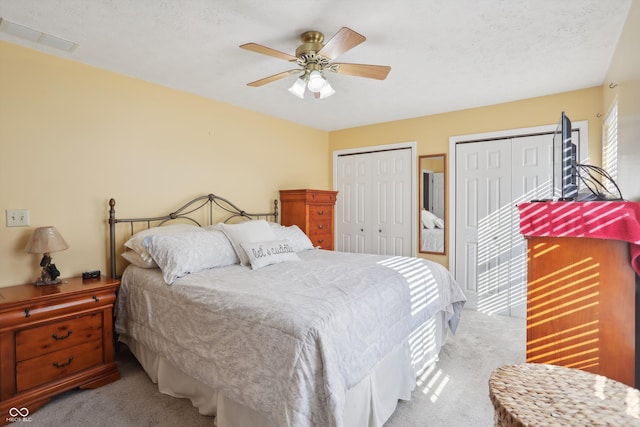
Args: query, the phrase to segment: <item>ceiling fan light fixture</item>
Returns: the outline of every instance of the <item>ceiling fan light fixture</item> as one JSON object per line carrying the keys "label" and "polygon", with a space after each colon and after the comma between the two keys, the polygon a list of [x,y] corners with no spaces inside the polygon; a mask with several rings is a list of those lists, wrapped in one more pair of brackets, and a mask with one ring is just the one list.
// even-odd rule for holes
{"label": "ceiling fan light fixture", "polygon": [[317,92],[321,91],[323,87],[327,84],[326,80],[319,71],[315,70],[310,73],[309,78],[307,85],[308,89],[313,92]]}
{"label": "ceiling fan light fixture", "polygon": [[333,95],[335,91],[323,74],[326,71],[353,76],[382,80],[386,78],[391,69],[389,66],[332,62],[339,56],[359,45],[366,40],[364,36],[346,27],[342,27],[339,31],[332,36],[328,42],[324,44],[324,35],[318,31],[307,31],[301,34],[301,45],[296,49],[295,56],[253,42],[240,45],[240,48],[284,60],[297,64],[300,68],[284,71],[247,84],[252,87],[258,87],[287,77],[293,74],[302,73],[302,76],[288,89],[291,93],[302,99],[307,88],[313,93],[316,99],[322,99]]}
{"label": "ceiling fan light fixture", "polygon": [[319,99],[323,99],[328,97],[334,94],[336,92],[335,91],[331,86],[327,80],[325,84],[319,92],[320,94]]}
{"label": "ceiling fan light fixture", "polygon": [[290,93],[291,93],[297,97],[303,99],[306,83],[302,78],[297,78],[292,86],[288,89]]}

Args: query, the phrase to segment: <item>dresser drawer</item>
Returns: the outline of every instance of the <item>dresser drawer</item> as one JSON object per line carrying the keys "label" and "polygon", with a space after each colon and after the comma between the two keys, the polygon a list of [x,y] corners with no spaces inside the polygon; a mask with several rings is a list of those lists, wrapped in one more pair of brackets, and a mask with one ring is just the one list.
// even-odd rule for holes
{"label": "dresser drawer", "polygon": [[16,370],[17,393],[28,389],[94,366],[101,364],[103,361],[103,348],[101,339],[97,339],[68,348],[46,354],[23,361],[17,363]]}
{"label": "dresser drawer", "polygon": [[332,224],[330,218],[327,218],[322,220],[316,221],[310,221],[309,224],[308,235],[311,236],[321,234],[331,234],[332,230]]}
{"label": "dresser drawer", "polygon": [[333,206],[336,201],[336,194],[333,192],[322,191],[318,192],[312,192],[307,192],[307,200],[310,204],[315,203],[325,203]]}
{"label": "dresser drawer", "polygon": [[322,233],[324,234],[318,234],[310,236],[310,240],[312,241],[313,246],[320,246],[322,249],[333,250],[333,238],[332,234]]}
{"label": "dresser drawer", "polygon": [[328,206],[319,206],[311,205],[308,207],[309,211],[309,221],[311,222],[328,220],[331,221],[332,217],[332,208]]}
{"label": "dresser drawer", "polygon": [[67,319],[57,322],[29,329],[22,330],[16,333],[16,362],[73,346],[102,337],[102,327],[103,323],[102,312],[99,312],[78,317]]}

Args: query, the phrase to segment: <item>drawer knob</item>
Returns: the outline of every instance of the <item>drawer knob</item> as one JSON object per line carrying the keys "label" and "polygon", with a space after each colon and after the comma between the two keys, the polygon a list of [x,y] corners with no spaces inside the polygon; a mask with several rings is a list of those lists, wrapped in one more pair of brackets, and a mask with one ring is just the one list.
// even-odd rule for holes
{"label": "drawer knob", "polygon": [[324,211],[323,210],[319,210],[317,211],[318,215],[323,215],[324,213]]}
{"label": "drawer knob", "polygon": [[25,315],[25,317],[28,317],[26,318],[30,317],[31,314],[30,313],[31,309],[30,308],[26,308],[24,311]]}
{"label": "drawer knob", "polygon": [[56,333],[52,334],[52,338],[57,341],[63,340],[67,338],[72,334],[72,330],[70,328],[67,332],[66,336],[58,336]]}
{"label": "drawer knob", "polygon": [[53,366],[57,368],[62,368],[67,366],[70,365],[73,360],[73,358],[72,356],[68,358],[68,361],[63,363],[53,362]]}
{"label": "drawer knob", "polygon": [[99,298],[97,296],[93,295],[92,298],[93,298],[95,302],[99,302]]}
{"label": "drawer knob", "polygon": [[324,239],[318,239],[318,243],[320,244],[324,242]]}
{"label": "drawer knob", "polygon": [[318,224],[318,229],[323,229],[324,228],[324,224]]}

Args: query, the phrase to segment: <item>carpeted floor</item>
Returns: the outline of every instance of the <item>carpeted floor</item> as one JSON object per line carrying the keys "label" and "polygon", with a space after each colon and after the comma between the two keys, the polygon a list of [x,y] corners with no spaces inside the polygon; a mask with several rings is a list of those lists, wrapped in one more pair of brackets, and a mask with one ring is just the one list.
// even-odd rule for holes
{"label": "carpeted floor", "polygon": [[464,310],[462,320],[456,335],[450,338],[441,350],[440,359],[424,379],[418,378],[418,385],[412,395],[412,401],[400,401],[397,409],[384,427],[488,427],[494,425],[493,408],[488,396],[488,379],[493,370],[505,364],[521,363],[525,361],[526,337],[526,320],[517,318],[495,315],[491,316],[472,310]]}
{"label": "carpeted floor", "polygon": [[[488,315],[465,309],[457,335],[450,338],[443,348],[438,363],[421,377],[410,401],[401,401],[385,427],[425,427],[429,426],[486,427],[493,425],[493,409],[488,397],[488,377],[494,369],[504,364],[525,362],[525,349],[526,323],[524,319]],[[29,426],[103,427],[186,426],[213,426],[213,418],[200,415],[188,400],[175,398],[161,394],[128,351],[123,351],[116,355],[122,376],[120,380],[95,390],[74,390],[57,397],[30,416]]]}

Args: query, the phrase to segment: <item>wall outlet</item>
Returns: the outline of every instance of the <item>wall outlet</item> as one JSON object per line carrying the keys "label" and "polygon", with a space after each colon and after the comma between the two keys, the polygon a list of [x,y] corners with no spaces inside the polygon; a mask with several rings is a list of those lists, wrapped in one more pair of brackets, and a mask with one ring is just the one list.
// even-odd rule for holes
{"label": "wall outlet", "polygon": [[24,227],[30,225],[30,217],[28,209],[7,209],[6,212],[6,223],[7,227]]}

